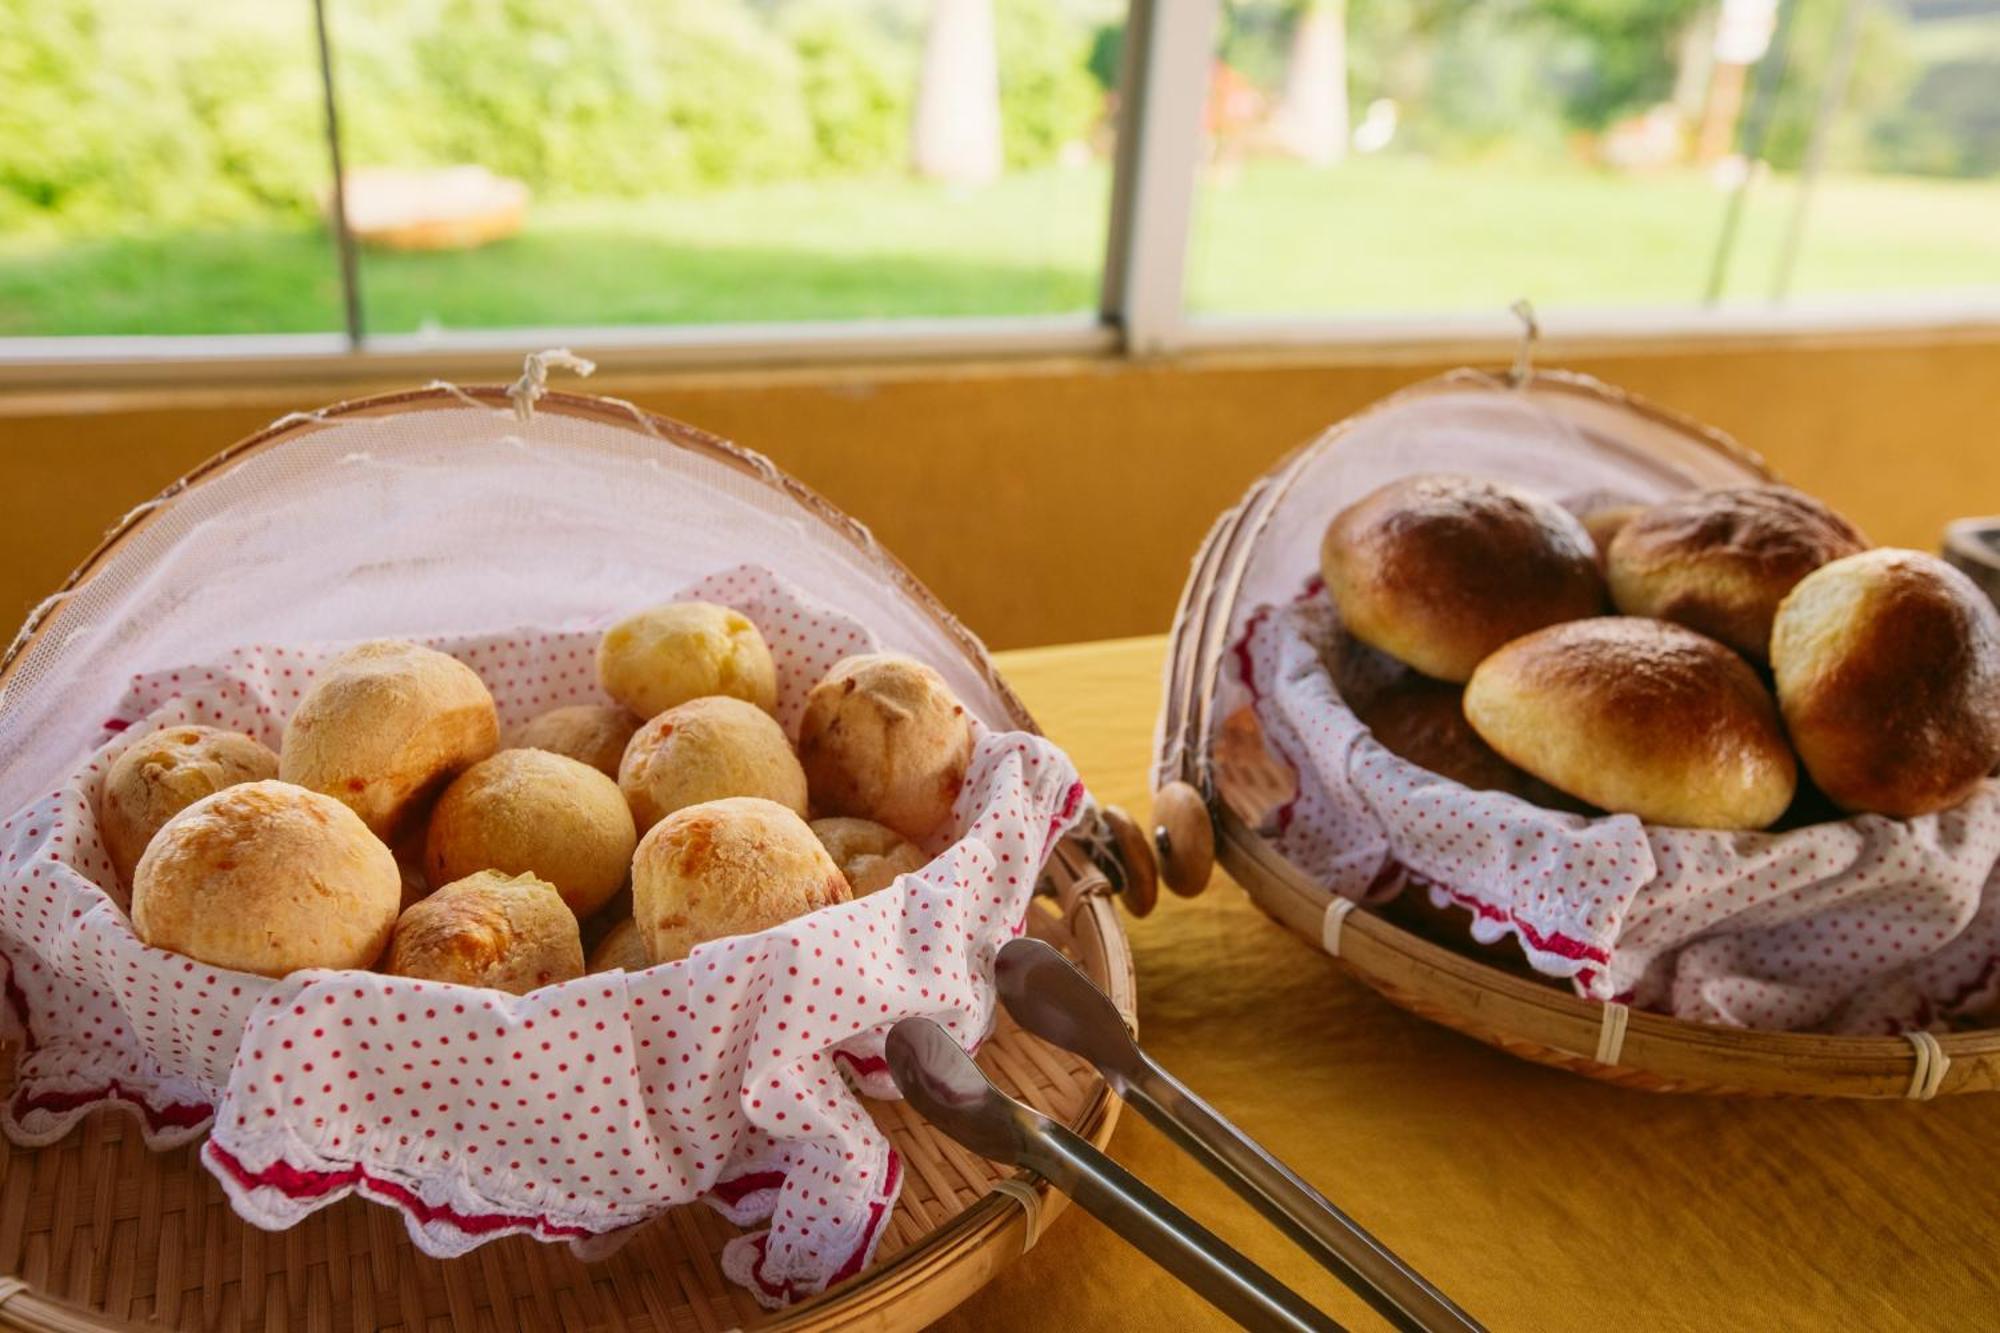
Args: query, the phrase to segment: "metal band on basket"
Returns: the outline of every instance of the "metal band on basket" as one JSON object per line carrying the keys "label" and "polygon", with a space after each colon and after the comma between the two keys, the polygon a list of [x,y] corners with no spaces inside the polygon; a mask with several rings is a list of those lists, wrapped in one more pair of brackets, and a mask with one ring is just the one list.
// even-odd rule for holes
{"label": "metal band on basket", "polygon": [[1021,1205],[1025,1221],[1025,1231],[1021,1253],[1025,1254],[1034,1248],[1040,1236],[1043,1222],[1043,1204],[1041,1194],[1029,1178],[1014,1176],[995,1181],[991,1188],[993,1193],[1014,1199]]}
{"label": "metal band on basket", "polygon": [[1358,906],[1355,901],[1336,894],[1329,903],[1323,918],[1321,935],[1323,947],[1328,954],[1336,958],[1340,956],[1340,942],[1345,918]]}
{"label": "metal band on basket", "polygon": [[1918,1030],[1903,1034],[1914,1050],[1915,1058],[1910,1085],[1905,1095],[1909,1099],[1926,1101],[1932,1099],[1939,1090],[1952,1062],[1936,1036],[1930,1032]]}

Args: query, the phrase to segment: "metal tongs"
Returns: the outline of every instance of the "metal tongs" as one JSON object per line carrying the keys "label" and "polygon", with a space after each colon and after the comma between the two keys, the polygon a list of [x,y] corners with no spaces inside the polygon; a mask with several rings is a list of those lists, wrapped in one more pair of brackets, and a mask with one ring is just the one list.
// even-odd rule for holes
{"label": "metal tongs", "polygon": [[[1398,1329],[1437,1333],[1482,1327],[1314,1189],[1156,1064],[1136,1043],[1113,1003],[1057,950],[1039,941],[1021,937],[1001,948],[995,970],[1000,999],[1023,1029],[1094,1064],[1117,1093]],[[941,1131],[979,1155],[1038,1173],[1245,1328],[1262,1330],[1340,1330],[1339,1325],[1070,1130],[998,1090],[946,1030],[926,1018],[897,1022],[886,1043],[891,1072],[904,1097]]]}

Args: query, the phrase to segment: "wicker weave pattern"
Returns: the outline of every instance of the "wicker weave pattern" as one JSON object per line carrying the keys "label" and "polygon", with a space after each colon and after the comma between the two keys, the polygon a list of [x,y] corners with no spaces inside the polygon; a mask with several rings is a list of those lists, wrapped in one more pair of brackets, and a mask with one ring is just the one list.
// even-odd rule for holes
{"label": "wicker weave pattern", "polygon": [[[415,1251],[393,1211],[352,1197],[277,1235],[239,1223],[192,1149],[148,1154],[129,1116],[102,1112],[61,1143],[34,1152],[7,1145],[0,1161],[0,1273],[18,1275],[41,1295],[71,1303],[111,1323],[144,1322],[189,1329],[480,1330],[630,1328],[692,1333],[755,1325],[767,1318],[746,1293],[723,1280],[716,1257],[736,1230],[703,1205],[681,1208],[646,1226],[609,1261],[585,1266],[563,1247],[510,1236],[457,1261],[435,1261]],[[938,1135],[902,1103],[874,1103],[874,1116],[904,1157],[904,1189],[876,1262],[886,1262],[978,1201],[1003,1172]],[[979,1061],[1001,1086],[1063,1123],[1078,1124],[1102,1092],[1096,1073],[1073,1057],[1020,1032],[1004,1019]]]}

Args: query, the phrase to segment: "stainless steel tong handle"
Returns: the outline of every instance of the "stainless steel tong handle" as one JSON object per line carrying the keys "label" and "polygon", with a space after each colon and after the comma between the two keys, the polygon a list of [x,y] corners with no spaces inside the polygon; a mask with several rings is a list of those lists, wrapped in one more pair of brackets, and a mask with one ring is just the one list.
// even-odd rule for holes
{"label": "stainless steel tong handle", "polygon": [[942,1027],[928,1019],[910,1017],[894,1025],[885,1047],[893,1078],[908,1101],[934,1126],[972,1151],[992,1160],[1025,1167],[1044,1177],[1130,1243],[1238,1323],[1259,1333],[1343,1333],[1337,1324],[1074,1133],[998,1090]]}
{"label": "stainless steel tong handle", "polygon": [[1482,1326],[1352,1219],[1158,1065],[1137,1045],[1112,1002],[1059,952],[1041,941],[1021,938],[1001,948],[995,976],[1003,1003],[1021,1027],[1092,1062],[1122,1097],[1396,1327],[1418,1333],[1462,1333]]}

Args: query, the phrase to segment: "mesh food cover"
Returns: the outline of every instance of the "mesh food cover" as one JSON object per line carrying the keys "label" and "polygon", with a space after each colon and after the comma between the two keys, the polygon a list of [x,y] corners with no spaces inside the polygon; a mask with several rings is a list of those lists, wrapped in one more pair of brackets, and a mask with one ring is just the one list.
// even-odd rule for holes
{"label": "mesh food cover", "polygon": [[[1066,757],[1033,733],[978,646],[866,532],[753,454],[611,400],[550,395],[524,418],[501,396],[437,388],[289,419],[216,461],[127,522],[76,582],[33,617],[4,682],[0,934],[7,1034],[22,1043],[14,1093],[0,1121],[17,1142],[51,1141],[100,1105],[132,1109],[156,1148],[207,1134],[202,1157],[246,1219],[277,1228],[352,1192],[400,1209],[418,1246],[444,1256],[512,1232],[599,1248],[670,1207],[701,1198],[740,1224],[769,1223],[725,1252],[725,1271],[773,1306],[820,1289],[866,1264],[901,1184],[898,1158],[856,1098],[894,1095],[880,1053],[886,1027],[910,1014],[940,1018],[970,1046],[992,1023],[991,956],[1021,926],[1042,860],[1079,813],[1084,794]],[[805,690],[841,655],[878,649],[909,653],[939,670],[976,720],[972,769],[930,863],[884,890],[640,973],[600,973],[519,996],[360,972],[305,971],[277,981],[212,968],[138,942],[95,823],[103,770],[138,734],[190,721],[232,727],[272,744],[315,671],[347,642],[409,637],[451,653],[477,670],[495,697],[504,734],[547,707],[602,700],[591,664],[598,631],[632,609],[690,595],[733,605],[760,626],[779,666],[779,721],[794,729]]]}

